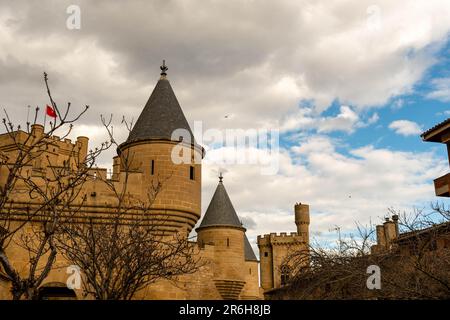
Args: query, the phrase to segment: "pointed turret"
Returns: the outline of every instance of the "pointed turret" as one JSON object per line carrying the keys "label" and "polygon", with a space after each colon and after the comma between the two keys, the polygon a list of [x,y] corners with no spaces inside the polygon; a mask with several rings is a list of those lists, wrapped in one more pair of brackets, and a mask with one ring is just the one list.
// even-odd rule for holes
{"label": "pointed turret", "polygon": [[223,184],[222,177],[221,177],[213,196],[200,225],[197,229],[214,226],[228,226],[240,228],[244,229],[239,219],[231,201],[225,188]]}
{"label": "pointed turret", "polygon": [[207,245],[214,247],[214,263],[216,267],[214,274],[217,289],[224,299],[238,299],[241,295],[241,298],[253,299],[257,298],[259,293],[258,282],[258,261],[248,240],[245,234],[246,229],[242,225],[225,188],[222,175],[220,173],[219,182],[201,223],[197,230],[197,240],[200,247],[204,247]]}
{"label": "pointed turret", "polygon": [[134,179],[129,187],[141,192],[143,198],[152,193],[155,185],[162,184],[162,188],[158,193],[151,206],[151,214],[158,223],[158,230],[163,234],[179,232],[188,234],[196,224],[201,214],[201,161],[204,155],[204,149],[195,143],[190,127],[167,78],[167,67],[163,61],[160,77],[152,93],[130,133],[128,139],[118,147],[118,156],[114,161],[114,178],[120,180],[128,177]]}
{"label": "pointed turret", "polygon": [[156,140],[160,139],[167,140],[171,140],[172,134],[176,129],[185,129],[190,135],[191,139],[191,143],[194,143],[192,131],[189,125],[167,77],[167,68],[163,62],[161,77],[157,83],[143,110],[130,133],[126,143],[147,140]]}

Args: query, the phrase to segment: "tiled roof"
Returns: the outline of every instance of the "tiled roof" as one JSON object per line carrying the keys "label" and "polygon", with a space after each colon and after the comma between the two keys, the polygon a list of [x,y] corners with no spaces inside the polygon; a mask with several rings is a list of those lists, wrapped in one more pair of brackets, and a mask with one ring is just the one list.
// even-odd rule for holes
{"label": "tiled roof", "polygon": [[[169,82],[164,76],[157,83],[149,99],[130,133],[126,143],[144,140],[155,139],[166,139],[170,140],[173,132],[177,129],[185,129],[190,135],[191,139],[191,143],[195,143],[191,129],[187,121]],[[175,138],[178,142],[180,134]]]}
{"label": "tiled roof", "polygon": [[436,125],[424,132],[420,135],[423,139],[424,137],[424,136],[432,132],[433,131],[438,129],[444,126],[449,123],[450,123],[450,118],[447,118],[447,119]]}
{"label": "tiled roof", "polygon": [[258,261],[258,260],[255,255],[250,243],[246,235],[244,233],[244,246],[245,260],[248,261]]}
{"label": "tiled roof", "polygon": [[219,182],[214,194],[204,216],[199,228],[210,226],[230,226],[243,228],[230,199],[223,184],[223,182]]}

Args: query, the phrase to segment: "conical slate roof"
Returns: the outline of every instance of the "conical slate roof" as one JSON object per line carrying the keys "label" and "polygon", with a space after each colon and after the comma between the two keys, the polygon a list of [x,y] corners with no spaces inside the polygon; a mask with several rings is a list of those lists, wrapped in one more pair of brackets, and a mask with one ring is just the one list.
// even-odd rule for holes
{"label": "conical slate roof", "polygon": [[243,228],[229,197],[221,180],[217,187],[200,225],[199,228],[210,226],[231,226]]}
{"label": "conical slate roof", "polygon": [[156,139],[170,139],[174,130],[179,129],[184,129],[188,131],[191,137],[191,143],[195,143],[191,129],[180,106],[173,90],[169,82],[166,78],[165,73],[157,83],[151,95],[128,137],[126,143],[143,140]]}
{"label": "conical slate roof", "polygon": [[255,255],[250,243],[246,235],[244,233],[244,248],[245,260],[248,261],[258,261],[258,260]]}

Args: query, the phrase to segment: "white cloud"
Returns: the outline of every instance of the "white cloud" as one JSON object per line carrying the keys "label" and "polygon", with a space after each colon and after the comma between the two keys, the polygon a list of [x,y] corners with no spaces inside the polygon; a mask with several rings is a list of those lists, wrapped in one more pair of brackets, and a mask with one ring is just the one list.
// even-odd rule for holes
{"label": "white cloud", "polygon": [[[447,0],[419,2],[412,0],[399,3],[387,0],[377,1],[378,10],[367,12],[374,5],[371,0],[337,1],[317,1],[279,0],[275,9],[272,3],[255,1],[191,1],[187,10],[184,1],[154,2],[130,1],[124,16],[122,6],[106,1],[79,1],[82,17],[82,30],[70,31],[65,27],[66,9],[71,1],[42,1],[38,3],[19,1],[1,3],[0,26],[0,74],[2,105],[12,110],[19,110],[28,104],[41,104],[45,101],[40,74],[45,69],[58,84],[54,89],[63,100],[69,100],[76,105],[90,104],[94,107],[88,122],[97,121],[99,112],[138,115],[157,79],[159,62],[165,57],[169,66],[169,76],[185,111],[191,120],[204,120],[207,126],[222,127],[250,127],[275,121],[295,112],[301,99],[310,100],[316,115],[328,108],[331,102],[337,99],[361,117],[360,110],[384,104],[392,98],[413,91],[413,86],[436,60],[436,52],[444,42],[450,29],[450,6]],[[346,132],[354,117],[349,111],[337,119],[324,119],[321,132],[327,132],[336,127]],[[223,114],[234,114],[233,122],[223,120]],[[376,29],[369,25],[374,19],[380,23]]]}
{"label": "white cloud", "polygon": [[281,131],[309,130],[314,129],[321,133],[328,133],[336,131],[341,131],[351,133],[355,131],[355,129],[368,126],[375,123],[380,119],[377,113],[375,113],[369,118],[366,121],[361,119],[359,115],[350,107],[345,105],[340,107],[339,112],[336,116],[328,116],[314,115],[312,108],[302,108],[295,113],[288,116],[281,124]]}
{"label": "white cloud", "polygon": [[397,110],[401,109],[404,106],[405,102],[403,99],[399,99],[395,100],[392,104],[392,109]]}
{"label": "white cloud", "polygon": [[[448,165],[446,159],[437,158],[432,152],[403,152],[374,147],[370,145],[355,149],[346,149],[346,153],[338,152],[335,147],[340,143],[322,135],[315,135],[302,140],[290,150],[280,150],[280,172],[273,176],[262,176],[257,166],[247,165],[233,165],[227,166],[228,171],[224,178],[224,182],[235,208],[239,215],[252,222],[248,232],[250,238],[255,239],[256,235],[271,232],[295,231],[293,207],[296,202],[309,203],[311,208],[311,232],[322,232],[329,235],[328,229],[334,225],[340,225],[345,233],[353,229],[356,221],[366,224],[371,221],[378,224],[386,214],[388,207],[409,210],[415,205],[425,206],[434,199],[433,179],[448,171]],[[202,199],[203,213],[208,205],[217,184],[217,166],[210,163],[203,166],[203,188]]]}
{"label": "white cloud", "polygon": [[430,82],[433,88],[431,92],[426,95],[426,98],[439,100],[443,102],[450,102],[450,78],[437,78],[439,79],[434,79]]}
{"label": "white cloud", "polygon": [[390,123],[389,127],[390,129],[394,130],[397,134],[405,136],[416,135],[420,134],[423,131],[421,127],[415,122],[407,120],[397,120]]}
{"label": "white cloud", "polygon": [[[92,142],[101,141],[99,115],[113,113],[119,120],[123,114],[137,119],[157,79],[161,59],[167,59],[169,77],[188,120],[204,120],[204,128],[254,128],[258,126],[281,126],[283,130],[311,129],[324,134],[338,130],[350,133],[359,128],[377,122],[379,114],[366,112],[413,90],[414,85],[437,60],[437,52],[446,41],[450,27],[450,6],[448,0],[414,1],[377,0],[377,18],[366,11],[374,2],[370,0],[338,1],[279,0],[276,5],[266,1],[189,1],[129,1],[125,15],[123,5],[109,1],[80,1],[82,30],[69,31],[66,27],[66,9],[72,0],[56,1],[1,1],[0,6],[0,92],[2,106],[16,119],[24,119],[27,104],[43,106],[48,102],[42,82],[41,71],[48,71],[55,98],[62,104],[71,100],[74,109],[87,103],[92,107],[80,123],[84,135],[96,135]],[[428,153],[404,153],[368,147],[350,151],[350,156],[335,151],[336,143],[325,136],[305,138],[296,146],[280,155],[281,172],[274,177],[261,176],[258,166],[230,166],[225,182],[238,212],[256,221],[256,228],[249,230],[252,236],[265,232],[294,230],[292,207],[296,201],[309,202],[313,212],[312,229],[325,229],[334,224],[350,227],[353,221],[384,214],[387,206],[409,206],[415,202],[434,197],[431,181],[443,166]],[[207,205],[217,182],[215,165],[204,165],[203,206]],[[343,104],[335,116],[323,116],[323,112],[336,100]],[[436,81],[437,96],[443,100],[442,85]],[[310,101],[309,108],[298,109],[301,100]],[[376,29],[367,24],[374,18],[380,22]],[[412,125],[407,134],[418,129]]]}
{"label": "white cloud", "polygon": [[442,115],[446,116],[450,116],[450,110],[444,110],[446,111],[438,112],[437,111],[436,116],[442,116]]}
{"label": "white cloud", "polygon": [[325,153],[329,154],[334,152],[335,146],[336,143],[326,136],[322,136],[316,135],[317,136],[308,137],[306,142],[302,143],[299,145],[291,147],[291,151],[298,156],[302,155],[303,158],[306,155],[314,153]]}
{"label": "white cloud", "polygon": [[367,123],[368,125],[376,123],[380,118],[378,114],[376,113],[375,113],[368,119]]}
{"label": "white cloud", "polygon": [[326,117],[319,119],[318,128],[318,132],[344,131],[351,132],[355,124],[359,118],[357,114],[348,106],[340,106],[340,113],[335,117]]}

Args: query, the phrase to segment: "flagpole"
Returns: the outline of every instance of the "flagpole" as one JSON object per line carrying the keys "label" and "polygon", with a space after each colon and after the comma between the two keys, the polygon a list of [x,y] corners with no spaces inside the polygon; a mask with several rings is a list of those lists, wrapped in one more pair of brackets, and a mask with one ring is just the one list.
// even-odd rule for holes
{"label": "flagpole", "polygon": [[26,123],[27,127],[27,131],[29,131],[29,115],[31,106],[29,105],[28,104],[27,117],[27,121]]}
{"label": "flagpole", "polygon": [[30,110],[31,106],[29,104],[28,106],[27,109],[28,107],[27,114],[27,124],[29,122],[29,118]]}
{"label": "flagpole", "polygon": [[45,109],[44,124],[44,134],[45,132],[46,121],[47,113],[47,106]]}

